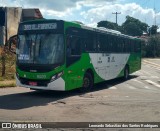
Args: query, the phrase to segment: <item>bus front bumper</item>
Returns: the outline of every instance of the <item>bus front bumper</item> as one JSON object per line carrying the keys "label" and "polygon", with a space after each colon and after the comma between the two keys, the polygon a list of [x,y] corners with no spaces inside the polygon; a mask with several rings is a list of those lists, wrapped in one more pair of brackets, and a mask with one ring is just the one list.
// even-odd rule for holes
{"label": "bus front bumper", "polygon": [[37,89],[44,90],[52,90],[61,91],[65,91],[65,82],[61,77],[52,82],[48,83],[48,85],[46,86],[34,86],[26,85],[22,84],[18,78],[17,77],[16,75],[16,84],[17,86],[29,88],[37,90],[35,89],[39,90]]}

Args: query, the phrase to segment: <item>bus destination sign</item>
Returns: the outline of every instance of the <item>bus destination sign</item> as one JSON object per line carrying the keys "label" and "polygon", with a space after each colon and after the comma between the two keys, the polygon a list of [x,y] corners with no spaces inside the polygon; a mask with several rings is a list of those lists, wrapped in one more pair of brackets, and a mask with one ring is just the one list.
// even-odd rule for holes
{"label": "bus destination sign", "polygon": [[24,25],[24,28],[22,29],[27,30],[44,30],[53,29],[57,29],[57,23],[44,23],[40,24],[30,24]]}

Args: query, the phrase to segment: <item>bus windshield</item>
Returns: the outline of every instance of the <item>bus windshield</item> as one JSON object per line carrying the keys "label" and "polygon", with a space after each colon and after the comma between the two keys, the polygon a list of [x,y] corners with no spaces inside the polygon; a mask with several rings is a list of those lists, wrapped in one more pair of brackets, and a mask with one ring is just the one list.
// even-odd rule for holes
{"label": "bus windshield", "polygon": [[20,64],[26,63],[31,64],[58,64],[63,63],[64,59],[64,44],[63,35],[61,34],[53,34],[49,33],[43,34],[26,34],[20,35],[17,37],[19,38],[18,49],[17,53],[18,61]]}

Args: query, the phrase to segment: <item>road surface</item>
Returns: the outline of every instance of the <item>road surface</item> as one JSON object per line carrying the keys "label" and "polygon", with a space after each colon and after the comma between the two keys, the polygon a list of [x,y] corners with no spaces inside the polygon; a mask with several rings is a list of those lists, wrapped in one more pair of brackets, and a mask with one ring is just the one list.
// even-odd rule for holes
{"label": "road surface", "polygon": [[10,88],[6,88],[0,89],[0,122],[20,121],[57,122],[160,122],[160,59],[144,59],[142,62],[142,69],[136,72],[130,76],[129,80],[125,81],[118,79],[110,81],[96,85],[92,92],[81,94],[76,92],[78,91],[62,92],[57,92],[53,91],[45,92],[34,91],[24,88],[20,87]]}

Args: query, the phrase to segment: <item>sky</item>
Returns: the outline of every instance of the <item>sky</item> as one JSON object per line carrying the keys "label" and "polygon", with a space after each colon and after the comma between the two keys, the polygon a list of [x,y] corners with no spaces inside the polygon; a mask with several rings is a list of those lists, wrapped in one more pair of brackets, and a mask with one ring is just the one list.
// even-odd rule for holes
{"label": "sky", "polygon": [[[159,26],[160,29],[160,0],[0,0],[0,6],[5,6],[29,8],[39,8],[44,18],[51,19],[60,19],[70,21],[79,21],[89,26],[96,27],[98,22],[104,20],[110,21],[112,22],[116,22],[116,16],[111,13],[117,12],[122,13],[118,15],[118,24],[121,25],[126,20],[126,16],[128,15],[132,17],[136,18],[143,22],[147,23],[150,27],[151,26],[155,24]],[[156,17],[156,22],[155,20]]]}

